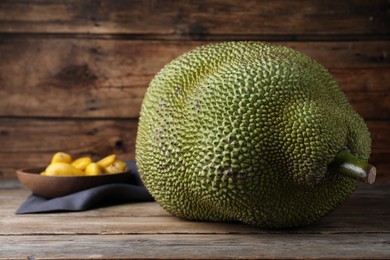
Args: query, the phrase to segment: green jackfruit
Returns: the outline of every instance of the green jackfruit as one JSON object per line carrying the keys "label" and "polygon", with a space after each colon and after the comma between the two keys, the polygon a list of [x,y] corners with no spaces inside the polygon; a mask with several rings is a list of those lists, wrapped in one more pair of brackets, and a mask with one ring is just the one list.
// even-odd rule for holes
{"label": "green jackfruit", "polygon": [[308,57],[290,48],[255,42],[229,42],[202,46],[182,55],[165,66],[150,83],[142,105],[136,144],[136,160],[144,183],[158,203],[171,214],[191,220],[214,221],[237,221],[261,227],[282,228],[306,225],[314,222],[329,212],[348,197],[356,187],[359,179],[373,183],[376,169],[366,163],[370,154],[371,139],[364,121],[351,107],[340,88],[326,69]]}

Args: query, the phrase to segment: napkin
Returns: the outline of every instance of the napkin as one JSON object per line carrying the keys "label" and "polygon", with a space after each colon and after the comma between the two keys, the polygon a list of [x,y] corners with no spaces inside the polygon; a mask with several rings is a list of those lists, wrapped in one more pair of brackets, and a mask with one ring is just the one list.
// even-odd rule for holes
{"label": "napkin", "polygon": [[20,214],[55,212],[84,211],[95,208],[120,204],[124,203],[143,202],[153,201],[154,200],[143,184],[140,178],[135,162],[131,161],[132,162],[125,162],[131,171],[129,183],[115,183],[102,185],[57,198],[48,199],[32,194],[25,200],[15,213]]}

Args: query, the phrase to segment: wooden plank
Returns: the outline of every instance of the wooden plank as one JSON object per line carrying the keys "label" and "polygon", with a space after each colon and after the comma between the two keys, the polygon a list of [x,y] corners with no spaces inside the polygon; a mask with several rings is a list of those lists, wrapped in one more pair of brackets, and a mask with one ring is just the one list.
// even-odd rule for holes
{"label": "wooden plank", "polygon": [[351,197],[336,210],[315,225],[302,229],[270,231],[237,224],[206,223],[184,221],[170,216],[155,203],[130,204],[105,208],[79,213],[62,213],[14,216],[11,208],[16,208],[29,192],[19,189],[0,189],[0,258],[5,259],[38,259],[43,258],[58,259],[137,258],[172,259],[211,258],[216,259],[235,258],[256,259],[263,258],[346,259],[388,259],[389,254],[390,230],[388,219],[390,213],[388,205],[390,190],[388,184],[361,185]]}
{"label": "wooden plank", "polygon": [[[0,42],[0,52],[2,56],[0,63],[0,97],[4,97],[0,103],[0,116],[86,117],[112,117],[119,118],[138,117],[144,94],[151,79],[165,64],[182,53],[207,42],[151,41],[137,41],[62,39],[17,39],[3,38]],[[390,119],[390,63],[387,55],[390,51],[390,44],[386,42],[368,41],[370,42],[282,42],[274,44],[282,44],[306,53],[330,70],[342,87],[355,109],[366,119]]]}
{"label": "wooden plank", "polygon": [[0,206],[2,210],[0,214],[0,236],[23,235],[92,235],[155,234],[264,234],[270,233],[275,234],[342,234],[377,233],[390,234],[390,209],[389,205],[390,195],[390,182],[371,185],[361,184],[348,200],[318,222],[306,227],[284,230],[270,230],[257,228],[239,223],[220,223],[188,221],[171,216],[156,203],[140,203],[126,204],[96,209],[83,212],[14,215],[15,210],[19,207],[29,193],[27,190],[17,189],[0,190]]}
{"label": "wooden plank", "polygon": [[[71,153],[75,157],[79,157],[85,155],[89,155],[97,159],[112,153],[116,153],[120,159],[127,160],[134,160],[135,156],[135,145],[138,121],[133,119],[109,120],[71,119],[43,119],[25,118],[21,119],[15,118],[0,118],[0,164],[1,166],[0,171],[3,178],[15,178],[15,169],[42,166],[46,165],[50,160],[51,156],[58,151],[63,151]],[[371,161],[378,168],[378,179],[390,179],[388,172],[389,164],[388,159],[390,155],[390,121],[368,121],[367,123],[373,139]]]}
{"label": "wooden plank", "polygon": [[239,224],[207,223],[186,221],[170,216],[155,203],[141,203],[102,208],[79,213],[57,213],[49,214],[13,215],[14,211],[27,195],[28,191],[16,188],[0,189],[0,259],[48,258],[54,259],[143,258],[165,259],[184,258],[188,259],[197,258],[217,259],[234,258],[257,259],[261,258],[348,259],[387,259],[390,254],[390,222],[388,222],[390,211],[388,204],[390,197],[389,183],[379,184],[370,185],[360,185],[356,192],[336,210],[312,226],[290,230],[265,230]]}
{"label": "wooden plank", "polygon": [[0,237],[0,256],[4,259],[39,259],[43,258],[58,259],[157,259],[279,259],[388,259],[390,254],[389,244],[390,240],[390,234],[356,234],[352,235],[344,234],[325,235],[321,234],[304,235],[288,234],[252,234],[210,235],[157,234],[153,235],[115,235],[95,236],[91,235],[77,236],[66,235],[62,236],[6,236]]}
{"label": "wooden plank", "polygon": [[135,141],[138,122],[131,119],[125,120],[72,120],[50,119],[6,119],[2,118],[0,121],[0,142],[2,145],[0,149],[0,162],[2,175],[15,177],[15,169],[22,168],[35,167],[40,165],[45,166],[49,162],[52,155],[58,151],[63,151],[71,153],[75,158],[80,157],[85,155],[90,156],[95,160],[112,153],[117,154],[119,159],[126,160],[134,160]]}
{"label": "wooden plank", "polygon": [[375,121],[371,122],[367,122],[367,125],[371,134],[372,142],[372,151],[370,159],[370,162],[377,167],[377,180],[390,180],[390,176],[389,172],[390,164],[389,160],[390,156],[388,148],[390,147],[390,121]]}
{"label": "wooden plank", "polygon": [[226,38],[229,35],[238,36],[242,35],[267,36],[276,36],[285,35],[296,38],[302,35],[311,37],[320,36],[333,37],[372,35],[389,36],[388,15],[389,8],[387,0],[358,1],[316,1],[306,0],[297,2],[284,0],[266,1],[247,0],[238,2],[233,0],[171,1],[123,1],[104,0],[98,1],[89,0],[80,2],[76,0],[68,1],[12,1],[0,1],[0,32],[11,33],[49,33],[114,34],[127,34],[183,37],[188,36],[192,38],[206,38],[210,35],[220,35]]}

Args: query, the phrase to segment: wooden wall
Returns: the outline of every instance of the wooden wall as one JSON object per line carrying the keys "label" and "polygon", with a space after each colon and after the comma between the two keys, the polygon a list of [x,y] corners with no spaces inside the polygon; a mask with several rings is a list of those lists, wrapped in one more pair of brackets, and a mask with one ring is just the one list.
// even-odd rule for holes
{"label": "wooden wall", "polygon": [[232,40],[251,40],[268,41],[289,46],[307,54],[329,69],[343,88],[354,108],[365,118],[373,138],[372,163],[378,166],[378,179],[390,179],[390,111],[390,4],[388,0],[355,1],[285,0],[262,1],[250,0],[170,1],[76,0],[40,1],[2,0],[0,4],[0,179],[15,178],[15,168],[45,165],[55,151],[65,151],[77,156],[92,154],[95,158],[115,152],[124,160],[134,159],[134,149],[140,105],[147,87],[154,74],[167,62],[186,51],[209,42]]}

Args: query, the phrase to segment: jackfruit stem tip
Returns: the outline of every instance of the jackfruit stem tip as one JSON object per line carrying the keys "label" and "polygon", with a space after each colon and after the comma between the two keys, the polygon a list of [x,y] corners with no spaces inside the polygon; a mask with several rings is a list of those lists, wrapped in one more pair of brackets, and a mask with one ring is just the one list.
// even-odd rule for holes
{"label": "jackfruit stem tip", "polygon": [[350,178],[366,183],[371,184],[375,182],[376,174],[376,168],[372,165],[358,158],[352,154],[348,150],[342,149],[336,156],[334,160],[330,165],[330,171],[336,174],[340,174],[346,177]]}

